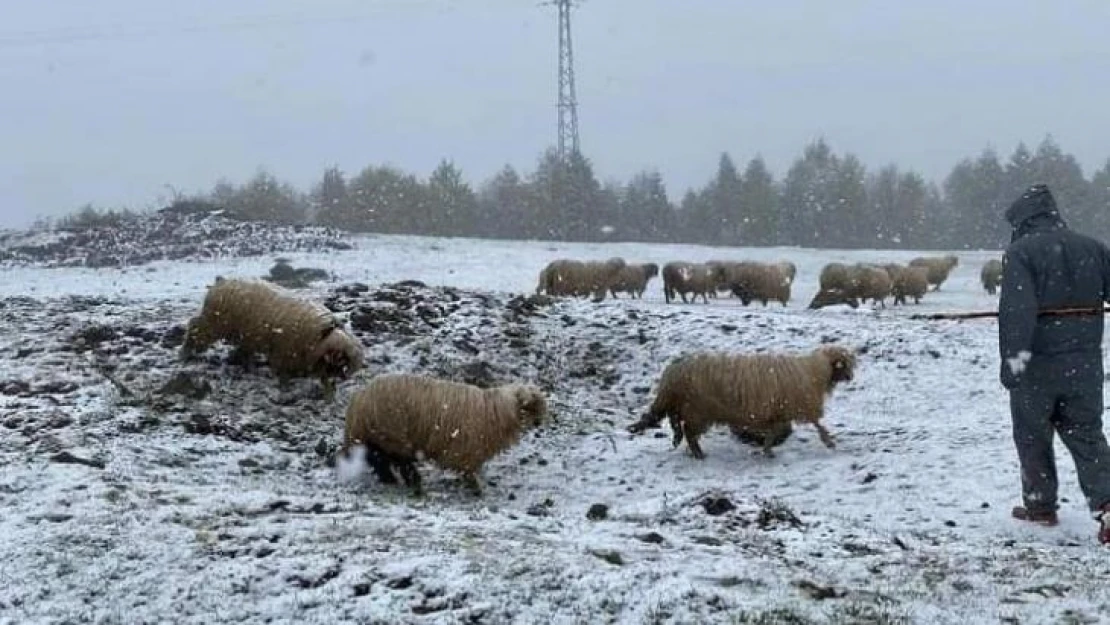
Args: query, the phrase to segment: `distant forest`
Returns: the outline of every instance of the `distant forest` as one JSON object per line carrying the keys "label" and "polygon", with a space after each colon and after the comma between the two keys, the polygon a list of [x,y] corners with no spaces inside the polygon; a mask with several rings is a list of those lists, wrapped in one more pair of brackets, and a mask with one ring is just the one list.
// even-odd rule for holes
{"label": "distant forest", "polygon": [[[356,232],[591,242],[610,241],[662,242],[736,246],[786,245],[822,248],[937,249],[997,249],[1008,243],[1009,231],[1001,215],[1022,190],[1034,182],[1046,182],[1054,191],[1064,216],[1073,228],[1105,239],[1110,237],[1110,159],[1088,179],[1074,156],[1066,153],[1048,136],[1033,151],[1021,143],[1006,160],[990,149],[956,164],[940,185],[892,164],[870,172],[854,154],[837,155],[823,138],[808,145],[780,181],[775,178],[758,155],[741,168],[727,152],[720,156],[717,169],[702,188],[689,190],[680,198],[671,198],[659,171],[643,171],[625,182],[599,180],[589,159],[577,153],[562,162],[551,149],[542,154],[533,172],[521,174],[509,165],[476,188],[450,160],[444,160],[426,179],[387,165],[372,165],[352,175],[332,166],[310,190],[300,190],[264,171],[244,183],[220,181],[209,194],[188,199],[209,201],[234,218],[291,224],[320,224]],[[75,227],[128,219],[127,211],[105,211],[89,206],[60,221],[58,226]]]}

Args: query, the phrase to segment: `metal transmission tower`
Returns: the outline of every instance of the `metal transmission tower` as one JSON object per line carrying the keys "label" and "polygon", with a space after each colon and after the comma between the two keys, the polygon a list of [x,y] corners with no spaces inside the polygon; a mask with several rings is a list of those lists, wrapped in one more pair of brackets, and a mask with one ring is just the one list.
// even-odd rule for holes
{"label": "metal transmission tower", "polygon": [[571,11],[575,0],[551,0],[543,4],[556,6],[558,10],[559,49],[558,54],[558,136],[557,151],[560,159],[566,159],[569,153],[578,152],[580,147],[579,140],[577,105],[571,29]]}

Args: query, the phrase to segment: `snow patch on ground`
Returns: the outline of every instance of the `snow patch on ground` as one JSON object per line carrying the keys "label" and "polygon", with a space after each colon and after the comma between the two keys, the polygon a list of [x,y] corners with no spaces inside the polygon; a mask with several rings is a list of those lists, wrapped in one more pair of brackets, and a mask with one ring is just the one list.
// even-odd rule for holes
{"label": "snow patch on ground", "polygon": [[[781,249],[733,250],[687,246],[583,245],[366,237],[353,250],[289,258],[336,273],[339,280],[305,290],[345,316],[366,349],[368,368],[327,403],[311,379],[280,389],[264,365],[245,371],[219,347],[193,363],[177,358],[184,325],[214,275],[263,275],[272,258],[153,263],[139,270],[24,267],[7,271],[0,295],[0,580],[0,620],[14,622],[260,622],[618,622],[883,623],[1096,622],[1110,602],[1104,562],[1068,460],[1061,448],[1062,524],[1052,529],[1022,526],[1008,518],[1019,485],[1003,388],[998,386],[996,325],[989,321],[929,323],[909,318],[913,312],[994,307],[977,282],[984,253],[965,254],[949,282],[917,307],[804,310],[825,261],[907,260],[912,254]],[[347,398],[368,376],[387,371],[418,371],[483,385],[515,381],[535,382],[549,394],[554,420],[485,466],[486,496],[470,497],[454,475],[423,465],[427,497],[377,483],[369,473],[349,483],[335,460]],[[657,377],[670,358],[699,349],[807,351],[829,341],[861,349],[857,378],[834,392],[825,421],[839,445],[828,451],[804,425],[769,459],[718,430],[702,438],[707,459],[697,462],[662,429],[631,436],[625,429],[647,409]],[[665,305],[656,279],[644,300],[556,301],[527,297],[543,264],[555,257],[606,258],[617,253],[637,262],[720,258],[791,259],[800,267],[790,307],[742,307],[734,300]]]}

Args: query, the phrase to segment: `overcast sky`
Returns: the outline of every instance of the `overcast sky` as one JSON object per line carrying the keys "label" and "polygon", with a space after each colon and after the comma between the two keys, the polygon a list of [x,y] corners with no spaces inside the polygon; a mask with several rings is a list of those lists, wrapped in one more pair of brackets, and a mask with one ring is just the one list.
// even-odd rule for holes
{"label": "overcast sky", "polygon": [[[367,164],[387,162],[426,175],[443,156],[453,158],[473,181],[485,180],[506,163],[530,172],[540,151],[555,142],[556,32],[554,9],[530,0],[193,0],[182,4],[144,0],[53,0],[31,4],[0,0],[0,226],[23,226],[39,215],[65,213],[83,204],[149,206],[167,195],[167,183],[183,191],[207,190],[221,176],[241,181],[262,167],[305,188],[331,163],[353,174]],[[728,150],[741,165],[759,152],[780,176],[806,143],[823,134],[838,152],[853,151],[871,168],[893,160],[939,181],[956,161],[991,145],[1007,156],[1021,139],[1034,145],[1049,132],[1091,172],[1110,158],[1110,3],[1105,0],[933,0],[926,2],[795,0],[744,2],[733,0],[587,0],[573,14],[582,146],[601,178],[623,178],[651,166],[663,172],[673,198],[712,175],[719,153]]]}

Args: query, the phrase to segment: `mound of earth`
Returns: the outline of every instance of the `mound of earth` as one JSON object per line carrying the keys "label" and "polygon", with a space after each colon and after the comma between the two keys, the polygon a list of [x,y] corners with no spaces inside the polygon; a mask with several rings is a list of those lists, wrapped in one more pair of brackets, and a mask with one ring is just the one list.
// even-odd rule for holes
{"label": "mound of earth", "polygon": [[132,266],[163,260],[190,260],[257,256],[281,253],[303,253],[352,249],[348,235],[335,229],[313,226],[285,226],[228,219],[221,211],[195,212],[164,210],[148,215],[144,215],[118,226],[92,228],[76,231],[31,231],[0,234],[0,266],[31,265],[68,267],[79,266],[94,268]]}

